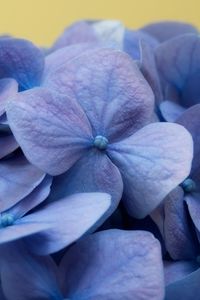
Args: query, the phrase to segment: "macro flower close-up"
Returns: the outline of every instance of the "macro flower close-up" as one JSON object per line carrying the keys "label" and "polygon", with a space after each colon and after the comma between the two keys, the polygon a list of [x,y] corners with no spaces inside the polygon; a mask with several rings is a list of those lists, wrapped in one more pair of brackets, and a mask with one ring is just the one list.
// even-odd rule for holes
{"label": "macro flower close-up", "polygon": [[87,0],[75,2],[62,0],[42,1],[38,4],[34,1],[17,0],[14,4],[2,3],[0,42],[0,300],[200,300],[199,288],[200,284],[200,45],[198,7],[193,0],[186,5],[175,0],[134,3],[130,0],[118,1],[95,1]]}

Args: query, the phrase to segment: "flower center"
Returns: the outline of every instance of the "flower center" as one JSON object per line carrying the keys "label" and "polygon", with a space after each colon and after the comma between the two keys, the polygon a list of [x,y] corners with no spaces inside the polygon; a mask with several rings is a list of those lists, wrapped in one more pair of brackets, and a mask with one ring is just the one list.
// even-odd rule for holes
{"label": "flower center", "polygon": [[195,181],[190,178],[187,178],[186,180],[181,183],[181,187],[183,188],[184,192],[189,193],[194,192],[196,189],[196,185]]}
{"label": "flower center", "polygon": [[0,227],[4,227],[2,228],[7,227],[13,225],[15,220],[13,215],[9,213],[1,213],[0,218]]}
{"label": "flower center", "polygon": [[105,150],[107,148],[108,144],[108,139],[106,137],[99,135],[97,135],[94,140],[94,147],[95,147],[100,150]]}

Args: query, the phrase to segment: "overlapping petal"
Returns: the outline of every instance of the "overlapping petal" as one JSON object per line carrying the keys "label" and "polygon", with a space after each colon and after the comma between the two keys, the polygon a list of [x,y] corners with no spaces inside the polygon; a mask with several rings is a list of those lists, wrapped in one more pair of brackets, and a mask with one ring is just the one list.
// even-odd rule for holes
{"label": "overlapping petal", "polygon": [[12,207],[10,209],[6,210],[6,213],[11,214],[16,219],[18,219],[22,217],[27,213],[33,209],[45,200],[48,196],[49,195],[52,182],[52,178],[53,177],[46,175],[42,182],[28,195]]}
{"label": "overlapping petal", "polygon": [[[21,224],[25,227],[30,224],[41,224],[41,228],[46,223],[46,230],[41,231],[36,235],[27,238],[27,242],[31,250],[31,251],[44,255],[56,252],[69,245],[81,237],[93,227],[106,212],[109,208],[111,203],[109,194],[100,193],[77,193],[55,202],[48,205],[42,209],[25,217],[18,221],[19,226]],[[1,242],[1,235],[0,240]]]}
{"label": "overlapping petal", "polygon": [[57,267],[53,260],[50,256],[40,257],[41,256],[36,256],[29,252],[23,243],[16,243],[11,244],[1,247],[0,271],[2,282],[2,287],[5,294],[7,300],[24,300],[41,299],[45,300],[54,299],[58,299],[62,300],[62,296],[59,291],[59,287],[56,276],[57,272]]}
{"label": "overlapping petal", "polygon": [[200,273],[200,269],[198,269],[182,279],[183,280],[179,280],[171,284],[166,287],[166,294],[165,299],[168,300],[172,300],[170,299],[177,300],[198,300],[199,296],[199,291]]}
{"label": "overlapping petal", "polygon": [[186,110],[175,122],[183,126],[189,131],[192,136],[194,144],[194,154],[192,164],[191,174],[190,176],[195,180],[197,185],[199,185],[199,191],[200,189],[200,158],[199,160],[200,154],[200,137],[199,133],[200,127],[200,104],[197,104]]}
{"label": "overlapping petal", "polygon": [[[200,99],[199,95],[200,93],[199,81],[200,79],[200,59],[199,55],[200,47],[200,40],[199,35],[191,34],[186,34],[167,41],[161,44],[156,50],[156,59],[158,68],[163,79],[168,83],[175,87],[180,95],[180,104],[184,107],[189,107],[198,103],[199,103]],[[165,97],[170,100],[174,100],[168,97],[167,85],[165,91]]]}
{"label": "overlapping petal", "polygon": [[195,259],[198,253],[197,239],[195,241],[195,234],[194,229],[192,226],[191,220],[189,218],[185,203],[184,202],[184,193],[181,187],[178,187],[173,191],[165,198],[164,207],[165,214],[164,221],[164,237],[166,245],[166,248],[170,255],[174,260]]}
{"label": "overlapping petal", "polygon": [[45,178],[45,173],[40,170],[32,165],[21,155],[19,156],[16,155],[8,159],[0,161],[0,213],[7,209],[11,207],[32,192],[41,182]]}
{"label": "overlapping petal", "polygon": [[177,103],[170,101],[166,100],[161,103],[159,108],[163,118],[168,122],[174,122],[184,113],[186,109]]}
{"label": "overlapping petal", "polygon": [[99,232],[86,238],[75,245],[66,253],[60,265],[60,275],[64,295],[68,298],[73,298],[89,300],[95,299],[102,300],[140,299],[149,300],[149,299],[162,300],[164,291],[162,261],[161,262],[160,245],[149,232],[135,231],[107,230],[102,232]]}
{"label": "overlapping petal", "polygon": [[125,32],[124,37],[124,45],[123,50],[127,53],[135,60],[140,60],[141,58],[141,50],[140,45],[142,41],[146,42],[150,47],[153,50],[158,44],[157,40],[155,39],[150,35],[149,34],[139,30],[138,31],[128,30],[128,28]]}
{"label": "overlapping petal", "polygon": [[2,78],[4,79],[0,79],[0,117],[4,112],[5,114],[5,106],[9,98],[15,96],[17,94],[18,90],[18,84],[15,79],[9,78]]}
{"label": "overlapping petal", "polygon": [[98,193],[85,193],[81,194],[75,194],[45,206],[37,211],[15,220],[10,226],[0,228],[0,244],[6,243],[27,237],[26,239],[27,245],[30,249],[33,252],[44,255],[56,252],[69,245],[78,239],[88,231],[102,216],[106,212],[110,205],[110,197],[108,194]]}
{"label": "overlapping petal", "polygon": [[163,100],[163,96],[161,86],[160,80],[157,68],[155,59],[154,48],[145,41],[141,39],[140,44],[140,58],[139,63],[140,69],[146,80],[147,80],[153,91],[155,96],[155,100],[156,104],[158,104]]}
{"label": "overlapping petal", "polygon": [[19,85],[22,90],[34,87],[39,85],[40,83],[44,66],[44,59],[43,54],[40,49],[35,46],[30,42],[26,40],[21,39],[9,38],[0,38],[0,78],[10,77],[15,79]]}
{"label": "overlapping petal", "polygon": [[123,185],[120,173],[118,169],[105,154],[95,149],[91,151],[77,162],[69,171],[61,175],[54,178],[53,184],[49,198],[49,201],[53,201],[57,198],[61,198],[65,197],[74,193],[91,192],[105,192],[111,195],[111,205],[108,211],[103,217],[105,219],[100,219],[97,225],[100,225],[117,207],[121,198],[123,189]]}
{"label": "overlapping petal", "polygon": [[171,21],[165,21],[161,22],[158,22],[149,24],[143,27],[142,30],[153,36],[155,38],[160,42],[163,42],[167,40],[171,39],[180,35],[187,34],[191,33],[196,34],[198,33],[198,30],[192,25],[188,23]]}

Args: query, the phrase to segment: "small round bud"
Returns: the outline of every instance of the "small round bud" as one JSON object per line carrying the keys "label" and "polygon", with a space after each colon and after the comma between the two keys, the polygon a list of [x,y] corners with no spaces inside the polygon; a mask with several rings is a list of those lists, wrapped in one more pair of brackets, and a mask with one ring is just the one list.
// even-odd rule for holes
{"label": "small round bud", "polygon": [[107,148],[108,144],[108,139],[106,137],[99,135],[95,137],[94,142],[94,147],[95,147],[100,150],[105,150]]}

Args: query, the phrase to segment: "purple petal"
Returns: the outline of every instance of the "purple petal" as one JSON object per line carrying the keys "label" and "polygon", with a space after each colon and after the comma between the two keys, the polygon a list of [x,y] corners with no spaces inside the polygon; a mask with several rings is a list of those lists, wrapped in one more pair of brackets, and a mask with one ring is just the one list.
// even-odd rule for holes
{"label": "purple petal", "polygon": [[135,231],[107,230],[99,232],[84,239],[72,247],[66,254],[61,262],[60,269],[60,274],[63,291],[65,296],[71,298],[90,300],[115,300],[128,299],[126,300],[139,299],[148,300],[150,299],[159,300],[163,298],[164,290],[164,285],[162,263],[159,243],[149,232]]}
{"label": "purple petal", "polygon": [[34,236],[28,238],[27,241],[30,247],[31,251],[41,255],[44,255],[56,252],[69,245],[81,237],[93,227],[104,214],[108,210],[111,203],[109,194],[101,193],[83,193],[72,195],[48,205],[39,211],[26,216],[19,221],[19,224],[29,225],[30,223],[37,224],[46,224],[47,230],[41,232]]}
{"label": "purple petal", "polygon": [[164,200],[164,209],[165,213],[164,222],[164,235],[166,247],[171,257],[175,260],[180,259],[184,260],[185,259],[191,259],[195,258],[197,254],[197,250],[194,238],[193,240],[191,222],[190,224],[186,208],[184,204],[184,193],[181,187],[178,187],[170,193]]}
{"label": "purple petal", "polygon": [[146,79],[151,87],[155,95],[155,100],[157,104],[159,104],[163,98],[161,87],[160,80],[156,65],[154,52],[151,46],[146,42],[142,41],[140,41],[140,69]]}
{"label": "purple petal", "polygon": [[[199,92],[200,94],[200,87],[199,83],[200,77],[200,58],[199,54],[200,48],[200,40],[199,35],[188,34],[170,40],[160,45],[156,50],[156,59],[159,70],[163,79],[174,87],[178,90],[181,97],[181,105],[185,107],[189,107],[195,104],[199,103],[200,99]],[[172,100],[168,96],[167,100],[168,99]]]}
{"label": "purple petal", "polygon": [[11,77],[15,79],[19,84],[21,89],[26,89],[31,88],[40,84],[40,82],[44,66],[44,58],[42,52],[35,46],[30,42],[25,40],[12,38],[4,38],[0,40],[0,78]]}
{"label": "purple petal", "polygon": [[154,97],[152,91],[140,72],[137,66],[128,55],[122,52],[109,49],[100,49],[87,52],[61,67],[59,70],[50,76],[45,84],[50,87],[58,90],[69,97],[77,100],[85,111],[92,125],[93,131],[96,135],[102,135],[107,137],[111,141],[119,139],[119,136],[126,137],[149,122],[153,109]]}
{"label": "purple petal", "polygon": [[158,41],[163,42],[167,40],[175,37],[181,35],[189,33],[197,33],[198,35],[198,30],[193,26],[190,24],[181,22],[165,21],[164,22],[160,22],[149,24],[141,29],[151,35],[158,40]]}
{"label": "purple petal", "polygon": [[41,182],[44,179],[45,175],[43,172],[32,165],[22,156],[15,156],[0,162],[0,212],[2,212],[15,204],[25,197],[35,189]]}
{"label": "purple petal", "polygon": [[46,175],[43,181],[27,196],[15,205],[6,211],[6,213],[10,213],[11,214],[17,219],[21,218],[22,217],[28,212],[32,209],[34,208],[44,201],[48,196],[50,192],[50,188],[52,183],[52,177]]}
{"label": "purple petal", "polygon": [[86,51],[96,47],[94,44],[90,43],[81,43],[83,44],[78,44],[62,48],[46,56],[45,61],[45,68],[43,74],[43,82],[48,81],[48,76],[51,76],[51,73],[53,73],[69,61],[80,55],[81,55]]}
{"label": "purple petal", "polygon": [[124,36],[124,48],[123,50],[127,53],[135,60],[140,60],[141,58],[141,50],[140,45],[141,41],[143,41],[147,43],[151,48],[151,49],[155,48],[158,44],[158,42],[150,35],[138,30],[139,31],[128,30],[126,29]]}
{"label": "purple petal", "polygon": [[166,290],[166,294],[165,299],[168,300],[194,300],[198,300],[199,296],[199,291],[200,273],[200,269],[199,269],[194,272],[190,274],[181,280],[179,280],[167,286]]}
{"label": "purple petal", "polygon": [[176,262],[166,261],[164,263],[165,281],[166,285],[172,284],[173,283],[182,279],[199,268],[199,267],[198,263],[192,260],[193,261],[180,261]]}
{"label": "purple petal", "polygon": [[192,165],[191,175],[199,184],[200,186],[200,158],[199,160],[200,154],[200,137],[199,133],[200,125],[200,104],[198,104],[186,110],[176,121],[179,124],[183,126],[189,131],[192,136],[194,144],[194,155]]}
{"label": "purple petal", "polygon": [[171,123],[155,123],[146,126],[128,138],[118,143],[110,145],[108,151],[109,155],[116,165],[118,166],[123,178],[125,195],[125,204],[130,214],[141,219],[153,211],[171,190],[172,190],[186,178],[190,171],[193,152],[193,145],[191,136],[182,126]]}
{"label": "purple petal", "polygon": [[165,100],[167,101],[162,102],[159,108],[164,119],[169,122],[174,122],[183,114],[186,109],[174,102],[170,101]]}
{"label": "purple petal", "polygon": [[5,112],[5,105],[10,97],[12,97],[16,95],[18,91],[18,84],[15,79],[9,78],[3,78],[5,79],[0,79],[0,116],[4,114]]}
{"label": "purple petal", "polygon": [[150,215],[151,218],[157,226],[164,240],[164,220],[165,216],[164,211],[164,202],[165,201],[161,202],[159,206],[157,206],[155,210],[154,209]]}
{"label": "purple petal", "polygon": [[30,236],[49,229],[49,224],[47,223],[45,223],[40,220],[40,222],[38,222],[38,220],[30,222],[23,222],[23,219],[27,220],[24,218],[18,220],[11,226],[0,228],[0,244],[2,248],[2,244],[9,243],[23,238],[27,236]]}
{"label": "purple petal", "polygon": [[93,28],[92,27],[88,22],[84,21],[80,21],[73,24],[69,27],[65,29],[65,30],[59,38],[57,39],[52,48],[52,50],[54,50],[71,45],[81,43],[89,43],[98,42],[98,39]]}
{"label": "purple petal", "polygon": [[0,133],[0,159],[11,153],[19,147],[19,146],[17,142],[13,136],[14,135],[6,135],[1,133],[1,130]]}
{"label": "purple petal", "polygon": [[103,154],[99,151],[91,151],[77,162],[68,172],[57,177],[55,177],[51,192],[49,199],[50,201],[65,197],[74,193],[89,192],[106,192],[112,196],[111,205],[109,209],[105,215],[104,214],[104,219],[101,219],[101,223],[116,209],[118,205],[121,198],[123,189],[123,185],[120,173],[116,166],[111,162],[107,155]]}
{"label": "purple petal", "polygon": [[185,201],[186,201],[190,216],[195,226],[200,233],[200,217],[199,219],[200,211],[200,194],[198,193],[194,193],[185,196]]}
{"label": "purple petal", "polygon": [[15,137],[29,161],[47,173],[53,175],[57,175],[62,173],[69,169],[84,153],[90,145],[92,138],[90,125],[86,116],[79,105],[72,99],[66,95],[62,95],[46,89],[40,88],[36,88],[18,94],[16,98],[9,102],[7,109],[7,115],[10,126],[15,136]]}
{"label": "purple petal", "polygon": [[57,267],[49,255],[45,257],[35,256],[27,251],[28,250],[23,243],[14,243],[1,247],[1,263],[0,267],[1,273],[2,287],[5,294],[7,300],[24,300],[41,299],[45,300],[52,299],[62,299],[62,295],[61,295],[56,277]]}

